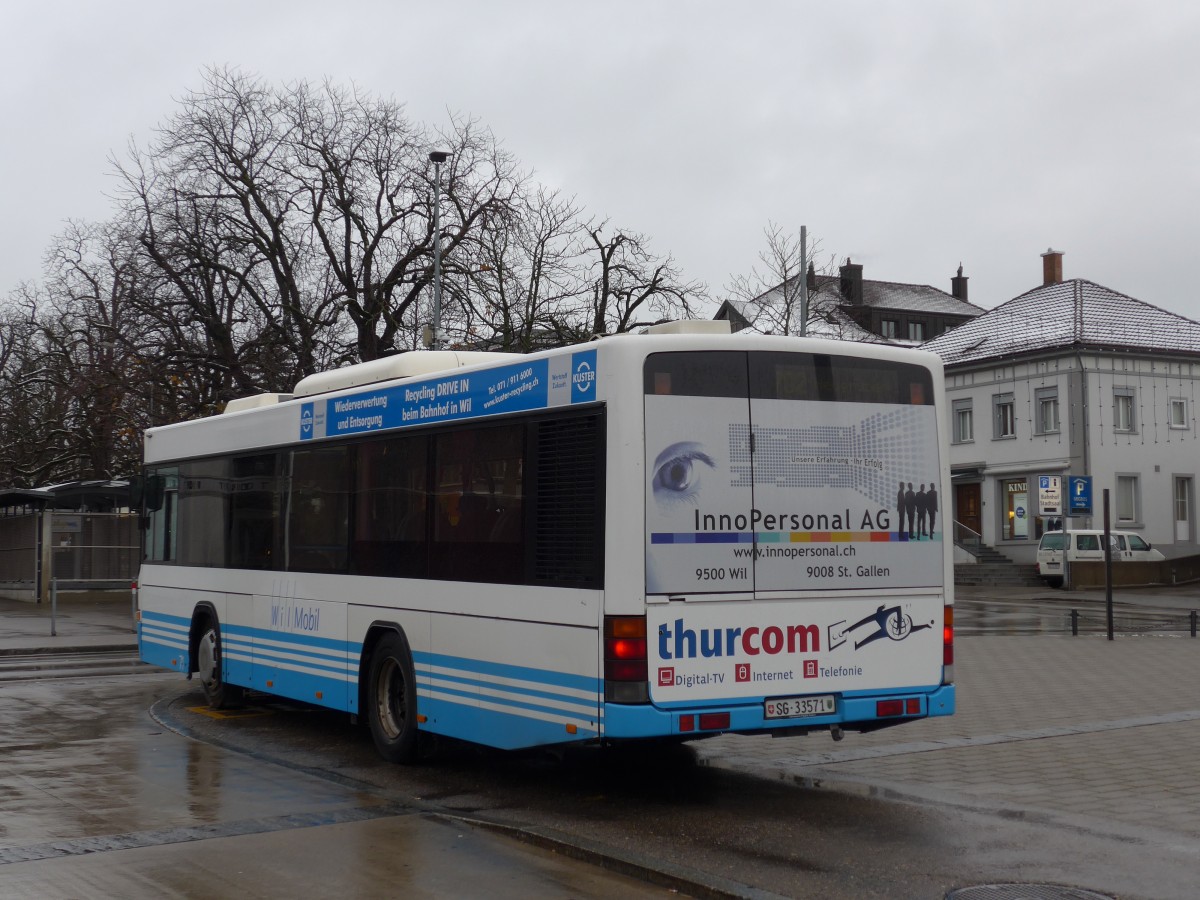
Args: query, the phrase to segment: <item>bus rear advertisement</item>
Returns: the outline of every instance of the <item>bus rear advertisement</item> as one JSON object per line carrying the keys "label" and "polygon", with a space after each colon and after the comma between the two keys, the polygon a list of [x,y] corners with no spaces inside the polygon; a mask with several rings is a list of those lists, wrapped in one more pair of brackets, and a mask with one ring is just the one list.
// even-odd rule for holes
{"label": "bus rear advertisement", "polygon": [[949,485],[941,363],[933,355],[910,349],[713,331],[699,322],[523,356],[451,351],[417,352],[309,377],[290,395],[266,395],[232,403],[223,415],[151,429],[146,437],[144,561],[140,577],[140,648],[145,661],[199,676],[210,705],[236,705],[249,689],[327,706],[365,719],[384,758],[412,762],[422,732],[507,748],[742,733],[862,732],[954,711],[952,577],[938,501]]}

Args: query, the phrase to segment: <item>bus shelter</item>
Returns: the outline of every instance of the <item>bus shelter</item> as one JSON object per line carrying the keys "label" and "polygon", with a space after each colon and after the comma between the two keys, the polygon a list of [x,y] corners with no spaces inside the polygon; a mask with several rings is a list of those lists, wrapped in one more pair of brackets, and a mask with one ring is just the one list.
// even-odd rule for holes
{"label": "bus shelter", "polygon": [[58,590],[91,591],[128,590],[136,575],[139,559],[138,516],[129,509],[129,484],[124,481],[72,482],[43,488],[10,488],[0,490],[0,597],[41,602],[48,601],[51,588],[57,581]]}

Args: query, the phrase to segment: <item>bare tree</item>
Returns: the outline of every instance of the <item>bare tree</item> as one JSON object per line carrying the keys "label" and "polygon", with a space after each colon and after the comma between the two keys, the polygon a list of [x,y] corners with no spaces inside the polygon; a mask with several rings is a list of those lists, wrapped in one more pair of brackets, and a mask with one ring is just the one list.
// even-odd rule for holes
{"label": "bare tree", "polygon": [[[836,257],[829,255],[819,267],[816,260],[823,255],[819,240],[811,240],[805,254],[802,250],[800,234],[786,231],[776,223],[770,221],[764,229],[765,248],[759,252],[759,263],[749,274],[735,277],[725,290],[752,330],[768,334],[791,335],[802,334],[839,339],[862,340],[868,335],[838,309],[842,300],[835,277]],[[807,268],[802,260],[807,255]],[[803,305],[807,294],[807,308]]]}
{"label": "bare tree", "polygon": [[[508,351],[525,352],[587,339],[590,323],[580,317],[580,299],[586,295],[582,238],[586,235],[574,200],[540,187],[522,195],[511,216],[488,223],[474,242],[463,244],[456,263],[463,272],[460,307],[464,312],[464,345],[485,346]],[[456,291],[456,279],[451,279],[452,291]]]}
{"label": "bare tree", "polygon": [[428,153],[434,145],[450,151],[443,169],[443,244],[448,276],[463,272],[457,260],[486,223],[506,218],[521,181],[511,157],[473,120],[453,119],[447,132],[435,134],[410,122],[396,102],[375,99],[325,83],[318,88],[303,82],[277,89],[229,69],[208,70],[202,88],[188,94],[148,151],[131,150],[129,163],[118,164],[127,199],[143,220],[141,242],[166,282],[174,319],[200,326],[211,364],[224,374],[220,390],[227,394],[287,389],[302,376],[346,362],[371,359],[407,348],[429,314],[427,298],[432,282],[434,172]]}
{"label": "bare tree", "polygon": [[136,350],[142,346],[147,329],[136,298],[143,279],[136,248],[117,224],[97,225],[70,223],[46,255],[46,312],[40,325],[47,365],[46,381],[67,401],[60,418],[46,427],[61,429],[62,445],[73,449],[75,472],[63,473],[77,479],[112,478],[136,471],[140,464],[141,430],[148,424],[138,392],[146,383],[136,363]]}
{"label": "bare tree", "polygon": [[297,175],[306,186],[311,221],[324,256],[317,264],[327,266],[335,292],[330,296],[347,312],[354,325],[356,358],[366,361],[403,347],[401,332],[417,333],[423,312],[419,302],[432,286],[434,173],[428,150],[435,146],[448,151],[449,159],[439,173],[443,179],[442,249],[447,279],[467,271],[458,260],[486,224],[507,219],[521,182],[512,158],[499,147],[492,134],[473,120],[454,118],[449,130],[435,136],[409,122],[396,102],[368,99],[326,83],[319,92],[302,83],[285,95],[289,118],[296,122]]}
{"label": "bare tree", "polygon": [[61,430],[52,426],[66,415],[67,404],[56,388],[42,330],[44,300],[37,285],[26,283],[15,289],[0,313],[0,478],[3,484],[21,487],[31,487],[56,481],[73,459],[74,451],[63,444]]}
{"label": "bare tree", "polygon": [[618,230],[606,238],[603,233],[607,223],[591,223],[586,230],[591,245],[590,288],[590,316],[592,333],[599,334],[627,332],[637,327],[691,316],[693,302],[703,296],[704,286],[697,282],[682,282],[680,271],[670,256],[659,258],[649,253],[645,236]]}
{"label": "bare tree", "polygon": [[279,100],[269,88],[230,70],[208,70],[203,89],[185,94],[179,111],[169,119],[148,151],[131,148],[129,163],[115,163],[125,185],[124,196],[131,211],[141,219],[140,241],[146,254],[161,273],[172,314],[167,316],[169,327],[199,325],[204,345],[190,347],[191,355],[204,354],[211,363],[209,379],[223,399],[257,390],[286,390],[299,377],[318,369],[320,353],[318,333],[328,322],[332,301],[311,291],[311,238],[304,185],[295,178],[294,125],[282,114]]}

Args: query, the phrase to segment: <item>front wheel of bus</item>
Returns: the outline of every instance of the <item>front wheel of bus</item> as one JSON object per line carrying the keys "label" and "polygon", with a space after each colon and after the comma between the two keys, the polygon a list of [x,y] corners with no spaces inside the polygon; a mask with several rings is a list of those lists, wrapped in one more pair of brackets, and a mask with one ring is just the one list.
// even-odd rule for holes
{"label": "front wheel of bus", "polygon": [[204,624],[197,648],[197,671],[208,705],[214,709],[222,709],[239,705],[245,696],[242,687],[229,684],[223,680],[222,647],[219,625],[216,621],[210,618]]}
{"label": "front wheel of bus", "polygon": [[367,704],[371,732],[378,751],[383,758],[393,763],[410,763],[415,761],[417,754],[416,688],[410,648],[404,634],[393,631],[382,637],[372,652],[369,671]]}

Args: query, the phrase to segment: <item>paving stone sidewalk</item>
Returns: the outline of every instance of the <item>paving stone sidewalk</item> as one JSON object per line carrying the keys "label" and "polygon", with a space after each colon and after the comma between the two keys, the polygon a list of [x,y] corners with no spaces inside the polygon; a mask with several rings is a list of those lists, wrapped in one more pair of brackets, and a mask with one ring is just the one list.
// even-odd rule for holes
{"label": "paving stone sidewalk", "polygon": [[800,738],[726,736],[694,745],[710,763],[774,777],[871,785],[908,796],[997,811],[1019,810],[1103,833],[1136,834],[1140,828],[1161,832],[1156,839],[1200,839],[1200,641],[1183,636],[1119,636],[1112,642],[1097,636],[1037,635],[960,638],[956,643],[957,714],[951,717],[921,721],[866,735],[848,733],[840,744],[821,732]]}

